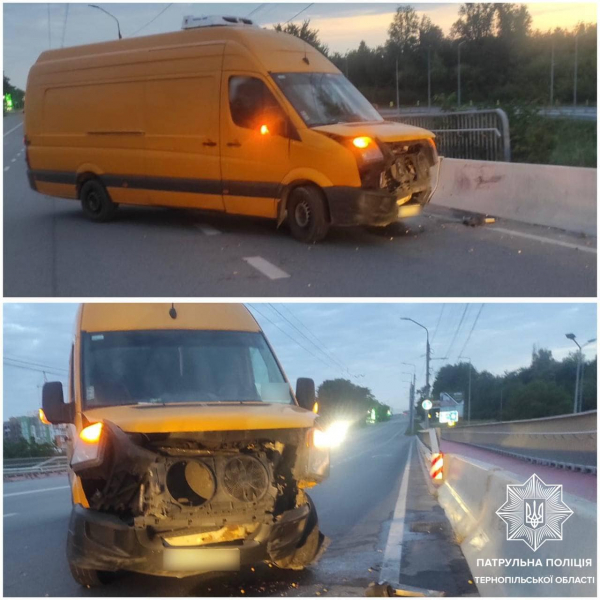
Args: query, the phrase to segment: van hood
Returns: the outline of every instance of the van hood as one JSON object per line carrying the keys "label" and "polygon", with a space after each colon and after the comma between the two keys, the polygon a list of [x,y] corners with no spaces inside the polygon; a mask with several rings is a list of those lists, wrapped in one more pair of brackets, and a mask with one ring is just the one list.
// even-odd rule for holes
{"label": "van hood", "polygon": [[325,133],[349,138],[359,136],[368,136],[373,138],[377,138],[385,142],[398,142],[422,139],[432,139],[436,137],[432,132],[422,128],[395,122],[387,121],[373,121],[371,122],[341,123],[312,127],[313,130]]}
{"label": "van hood", "polygon": [[265,403],[249,405],[231,403],[226,405],[183,403],[175,405],[146,404],[92,408],[84,411],[85,417],[91,422],[105,420],[110,421],[127,433],[163,433],[219,431],[309,428],[313,426],[316,417],[314,413],[294,405],[270,404]]}

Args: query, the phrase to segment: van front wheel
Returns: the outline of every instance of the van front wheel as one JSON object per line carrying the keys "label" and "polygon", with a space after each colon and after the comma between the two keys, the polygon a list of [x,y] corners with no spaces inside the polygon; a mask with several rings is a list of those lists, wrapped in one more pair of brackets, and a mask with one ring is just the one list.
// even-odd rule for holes
{"label": "van front wheel", "polygon": [[118,205],[113,202],[103,185],[99,181],[91,179],[82,185],[80,195],[83,212],[90,219],[97,222],[106,222],[114,218]]}
{"label": "van front wheel", "polygon": [[292,191],[287,202],[287,218],[291,233],[298,240],[307,243],[314,243],[324,239],[327,234],[329,227],[324,201],[322,196],[316,188],[308,186],[299,186]]}
{"label": "van front wheel", "polygon": [[100,587],[109,582],[108,573],[96,570],[83,568],[78,567],[69,562],[69,566],[73,579],[80,585],[89,588]]}

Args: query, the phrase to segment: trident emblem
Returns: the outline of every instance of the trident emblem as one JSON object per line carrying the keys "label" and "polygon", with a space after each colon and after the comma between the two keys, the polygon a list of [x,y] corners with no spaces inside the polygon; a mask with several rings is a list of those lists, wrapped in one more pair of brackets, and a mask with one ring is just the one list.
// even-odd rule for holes
{"label": "trident emblem", "polygon": [[525,505],[525,524],[529,526],[534,529],[544,522],[544,500],[526,500]]}

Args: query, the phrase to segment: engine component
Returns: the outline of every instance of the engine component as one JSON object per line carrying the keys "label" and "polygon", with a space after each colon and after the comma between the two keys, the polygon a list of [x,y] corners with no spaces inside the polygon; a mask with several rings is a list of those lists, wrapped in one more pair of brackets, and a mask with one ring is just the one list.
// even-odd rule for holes
{"label": "engine component", "polygon": [[230,459],[225,465],[223,473],[223,484],[227,493],[235,499],[240,501],[253,502],[259,501],[263,497],[267,490],[269,485],[269,479],[267,471],[259,461],[251,456],[241,455]]}
{"label": "engine component", "polygon": [[168,470],[166,480],[167,488],[174,500],[180,504],[197,507],[202,505],[211,500],[215,493],[216,489],[216,484],[214,476],[212,472],[207,465],[199,461],[179,461],[172,464]]}

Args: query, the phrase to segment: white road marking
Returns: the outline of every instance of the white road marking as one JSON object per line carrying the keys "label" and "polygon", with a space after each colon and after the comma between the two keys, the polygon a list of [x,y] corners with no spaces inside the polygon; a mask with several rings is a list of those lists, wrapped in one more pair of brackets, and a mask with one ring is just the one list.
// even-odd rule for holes
{"label": "white road marking", "polygon": [[10,166],[6,166],[5,168],[4,166],[4,170],[5,172],[9,170],[10,168]]}
{"label": "white road marking", "polygon": [[592,247],[580,245],[559,240],[554,240],[541,236],[511,230],[498,227],[493,227],[489,230],[537,241],[552,244],[577,250],[594,254],[597,254],[597,249]]}
{"label": "white road marking", "polygon": [[[351,461],[365,454],[365,452],[360,452],[360,453],[353,455],[331,465],[331,468],[336,467],[349,461]],[[397,432],[380,445],[376,446],[373,450],[378,450],[392,441],[398,437],[402,433],[403,435],[403,430],[399,429]]]}
{"label": "white road marking", "polygon": [[289,278],[290,275],[268,261],[261,257],[257,256],[258,257],[244,257],[243,260],[245,261],[270,279],[273,280],[285,278]]}
{"label": "white road marking", "polygon": [[[595,254],[597,253],[597,249],[592,247],[580,245],[574,243],[566,242],[545,237],[495,226],[485,226],[485,231],[492,231],[541,242],[560,246]],[[463,223],[462,219],[448,216],[429,214],[427,215],[439,220],[452,221],[450,222]]]}
{"label": "white road marking", "polygon": [[9,514],[4,514],[3,517],[6,518],[14,516],[15,516],[19,513],[7,513]]}
{"label": "white road marking", "polygon": [[396,504],[392,521],[384,553],[384,557],[379,577],[380,581],[386,581],[394,587],[400,580],[400,568],[402,553],[402,543],[405,526],[406,504],[411,457],[414,442],[411,441],[405,469],[400,487],[398,499]]}
{"label": "white road marking", "polygon": [[68,489],[71,487],[67,485],[65,486],[61,486],[49,488],[44,488],[36,490],[33,490],[3,494],[3,498],[10,497],[24,495],[39,493],[57,490]]}
{"label": "white road marking", "polygon": [[204,234],[208,236],[217,235],[221,234],[221,231],[218,230],[208,225],[198,224],[197,223],[196,228],[199,229]]}
{"label": "white road marking", "polygon": [[7,132],[4,133],[4,137],[5,137],[11,133],[16,130],[23,125],[23,122],[20,123]]}
{"label": "white road marking", "polygon": [[12,161],[10,162],[14,162],[12,163],[16,162],[16,158],[14,158],[10,160]]}

